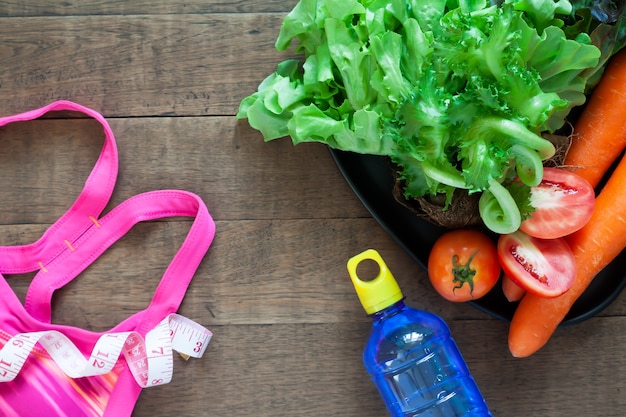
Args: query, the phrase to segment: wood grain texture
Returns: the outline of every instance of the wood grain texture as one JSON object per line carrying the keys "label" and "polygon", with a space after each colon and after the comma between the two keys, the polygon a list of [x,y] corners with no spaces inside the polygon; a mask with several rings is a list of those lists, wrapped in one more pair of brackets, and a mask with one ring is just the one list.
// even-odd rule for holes
{"label": "wood grain texture", "polygon": [[[369,215],[349,188],[333,161],[326,147],[318,144],[305,144],[295,147],[286,139],[267,143],[243,121],[238,121],[233,117],[162,117],[158,118],[128,118],[108,119],[118,143],[120,165],[117,185],[112,201],[112,206],[137,193],[162,188],[175,188],[193,191],[205,199],[215,219],[333,218],[364,217]],[[0,132],[4,146],[0,147],[0,177],[7,179],[6,204],[0,206],[0,223],[51,223],[63,213],[80,191],[99,154],[104,138],[101,126],[96,121],[88,119],[55,120],[47,119],[1,127]],[[47,202],[45,211],[35,205],[42,201]]]}
{"label": "wood grain texture", "polygon": [[56,2],[44,2],[36,0],[21,1],[17,0],[12,0],[0,2],[0,17],[49,16],[105,15],[123,15],[182,14],[231,13],[258,13],[289,12],[297,2],[296,0],[232,0],[228,1],[208,0],[191,0],[182,2],[163,0],[156,1],[140,0],[129,1],[121,0],[104,1],[98,0],[79,0]]}
{"label": "wood grain texture", "polygon": [[34,103],[45,104],[56,99],[72,99],[90,107],[97,107],[105,116],[156,116],[231,115],[235,113],[241,99],[255,91],[259,83],[274,69],[279,61],[294,56],[287,53],[279,53],[273,48],[283,14],[193,14],[110,16],[65,16],[52,19],[48,17],[0,18],[0,84],[4,90],[12,90],[11,100],[0,104],[1,114],[13,113],[27,109]]}
{"label": "wood grain texture", "polygon": [[[0,9],[0,112],[2,116],[35,108],[57,99],[71,99],[105,114],[119,142],[120,167],[117,187],[107,210],[140,192],[168,188],[186,189],[201,195],[218,225],[215,240],[192,282],[179,312],[209,327],[215,334],[204,359],[185,362],[176,356],[173,383],[143,391],[133,416],[282,417],[385,416],[385,409],[361,363],[361,350],[370,326],[347,276],[345,260],[370,246],[379,250],[396,276],[410,304],[437,313],[447,321],[495,417],[623,416],[626,409],[626,358],[622,353],[626,340],[626,294],[622,295],[599,315],[580,324],[558,330],[547,346],[528,359],[513,359],[506,348],[508,325],[465,304],[447,303],[432,290],[426,274],[369,215],[340,174],[326,147],[314,143],[295,146],[287,139],[264,143],[259,133],[234,117],[239,103],[286,55],[273,50],[282,17],[296,1],[83,1],[41,2],[32,0],[1,2]],[[41,120],[0,127],[0,246],[33,242],[72,204],[98,156],[104,135],[97,122],[72,113],[54,113]],[[174,218],[138,224],[71,284],[54,293],[53,321],[103,332],[147,304],[164,271],[190,228],[190,219]],[[14,291],[23,299],[33,274],[7,277]]]}
{"label": "wood grain texture", "polygon": [[[263,415],[283,417],[300,416],[357,416],[378,417],[386,415],[384,407],[362,366],[360,356],[363,336],[370,324],[364,320],[358,323],[295,324],[281,325],[215,327],[222,338],[215,338],[211,361],[188,363],[176,362],[176,380],[169,386],[144,391],[136,410],[136,415],[219,416]],[[562,417],[600,415],[610,417],[621,417],[626,407],[626,399],[622,394],[626,386],[624,379],[616,372],[615,363],[622,361],[620,344],[626,342],[623,332],[616,336],[615,329],[625,326],[624,317],[609,319],[596,318],[555,336],[559,346],[553,345],[539,355],[521,361],[493,348],[502,342],[506,324],[498,321],[459,320],[451,323],[452,330],[494,415],[500,417],[539,416]],[[603,355],[608,361],[581,361],[581,349],[595,350],[603,345]],[[197,398],[202,398],[203,407],[196,406]]]}

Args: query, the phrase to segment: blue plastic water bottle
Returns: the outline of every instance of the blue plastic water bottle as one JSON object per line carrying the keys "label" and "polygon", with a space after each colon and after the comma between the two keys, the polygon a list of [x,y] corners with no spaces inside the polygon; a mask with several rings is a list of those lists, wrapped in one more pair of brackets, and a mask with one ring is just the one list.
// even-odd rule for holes
{"label": "blue plastic water bottle", "polygon": [[[467,417],[492,416],[462,356],[450,334],[449,328],[441,318],[431,313],[414,309],[404,304],[404,297],[396,281],[377,251],[369,249],[349,260],[347,265],[350,276],[363,307],[373,320],[373,326],[363,354],[364,364],[378,389],[392,417],[450,417],[463,416]],[[356,266],[364,260],[370,260],[378,263],[379,273],[373,280],[367,281],[359,279]]]}

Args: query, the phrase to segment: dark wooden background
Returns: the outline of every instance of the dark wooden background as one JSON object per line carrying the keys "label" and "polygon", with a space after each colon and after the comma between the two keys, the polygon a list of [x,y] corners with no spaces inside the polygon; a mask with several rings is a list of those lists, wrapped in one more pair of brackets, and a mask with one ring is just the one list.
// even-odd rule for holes
{"label": "dark wooden background", "polygon": [[[259,133],[234,117],[238,105],[285,56],[273,48],[282,18],[295,4],[295,0],[199,1],[15,0],[0,2],[0,115],[7,115],[39,107],[58,99],[69,99],[100,111],[108,118],[118,140],[121,172],[111,206],[142,191],[176,187],[200,194],[217,223],[217,235],[190,288],[180,312],[210,328],[215,335],[203,359],[186,363],[176,357],[173,383],[143,391],[133,416],[247,416],[270,417],[383,416],[387,413],[361,363],[361,352],[370,324],[355,295],[344,265],[348,258],[371,246],[380,251],[402,286],[409,304],[438,313],[446,320],[495,416],[623,416],[626,412],[626,295],[622,295],[598,316],[575,326],[559,329],[547,347],[525,360],[511,358],[506,345],[508,325],[465,304],[451,304],[434,293],[423,270],[385,233],[350,190],[324,146],[310,143],[293,147],[288,139],[264,143]],[[47,119],[0,128],[0,245],[34,241],[73,202],[99,153],[102,133],[93,120],[56,115]],[[102,332],[147,304],[159,278],[189,228],[188,220],[177,219],[139,224],[78,279],[54,295],[54,321]],[[22,298],[31,276],[10,277],[11,286]]]}

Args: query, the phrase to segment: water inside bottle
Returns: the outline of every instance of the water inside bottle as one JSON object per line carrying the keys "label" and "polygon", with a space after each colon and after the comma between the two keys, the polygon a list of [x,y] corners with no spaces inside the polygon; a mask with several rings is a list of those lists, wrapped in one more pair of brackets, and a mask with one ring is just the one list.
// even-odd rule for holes
{"label": "water inside bottle", "polygon": [[380,346],[378,359],[385,369],[380,376],[384,379],[391,392],[404,416],[417,417],[441,417],[464,416],[480,405],[472,402],[483,399],[472,398],[473,379],[469,376],[469,372],[451,339],[432,339],[424,341],[429,338],[419,328],[405,329],[387,338],[388,346]]}

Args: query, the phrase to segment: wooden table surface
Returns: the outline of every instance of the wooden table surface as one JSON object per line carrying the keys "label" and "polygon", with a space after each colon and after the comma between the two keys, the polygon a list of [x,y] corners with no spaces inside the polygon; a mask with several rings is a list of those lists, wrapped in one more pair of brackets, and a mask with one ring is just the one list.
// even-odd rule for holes
{"label": "wooden table surface", "polygon": [[[293,147],[288,139],[264,143],[259,133],[234,117],[240,100],[251,93],[285,56],[273,48],[282,18],[295,4],[295,0],[247,0],[243,1],[99,0],[53,2],[18,0],[0,2],[0,116],[37,108],[58,99],[69,99],[99,111],[109,120],[118,141],[121,168],[110,208],[139,192],[167,188],[186,189],[202,196],[217,224],[217,235],[191,285],[179,313],[210,327],[215,335],[203,359],[185,362],[177,356],[172,384],[143,390],[133,416],[248,416],[267,417],[386,416],[385,408],[361,363],[361,350],[370,326],[351,285],[345,265],[348,258],[370,247],[380,250],[407,296],[407,303],[437,313],[447,321],[494,416],[622,416],[626,414],[626,293],[596,316],[580,324],[558,330],[547,346],[528,359],[513,359],[507,349],[508,324],[465,304],[453,304],[440,298],[430,286],[426,274],[376,222],[352,192],[324,146],[309,143]],[[67,209],[78,194],[103,144],[100,126],[92,120],[69,114],[55,114],[43,120],[1,127],[0,166],[0,245],[30,243]],[[190,219],[178,218],[139,224],[76,281],[55,293],[53,320],[102,332],[146,305],[159,279],[188,230]],[[22,299],[32,275],[9,277],[12,286]]]}

